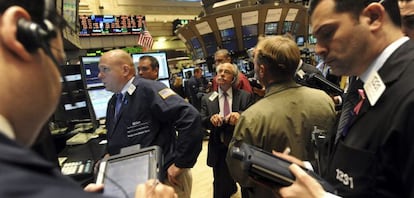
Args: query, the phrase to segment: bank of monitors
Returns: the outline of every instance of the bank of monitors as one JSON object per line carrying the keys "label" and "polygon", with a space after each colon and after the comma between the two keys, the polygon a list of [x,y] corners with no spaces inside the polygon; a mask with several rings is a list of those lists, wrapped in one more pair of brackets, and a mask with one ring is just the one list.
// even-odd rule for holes
{"label": "bank of monitors", "polygon": [[[169,79],[169,70],[166,53],[164,52],[150,52],[148,53],[138,53],[132,54],[133,62],[136,68],[138,67],[139,59],[143,56],[151,56],[157,59],[159,64],[159,74],[158,79]],[[136,71],[138,71],[137,69]]]}
{"label": "bank of monitors", "polygon": [[88,89],[96,87],[100,87],[104,86],[104,85],[100,79],[98,78],[99,70],[99,66],[98,68],[100,57],[101,56],[84,56],[86,57],[81,57],[82,70],[85,82],[86,88]]}

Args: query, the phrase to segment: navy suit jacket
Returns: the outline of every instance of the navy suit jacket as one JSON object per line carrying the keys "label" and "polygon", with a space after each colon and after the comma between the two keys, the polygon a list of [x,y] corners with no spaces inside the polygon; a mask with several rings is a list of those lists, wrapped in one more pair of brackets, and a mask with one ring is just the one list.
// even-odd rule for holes
{"label": "navy suit jacket", "polygon": [[53,164],[43,159],[35,153],[17,144],[0,133],[0,197],[23,197],[38,198],[53,197],[68,198],[77,197],[81,198],[104,197],[98,194],[85,192],[79,185],[70,178],[61,174],[60,170]]}
{"label": "navy suit jacket", "polygon": [[139,78],[135,78],[132,84],[136,87],[131,93],[127,93],[117,119],[114,116],[116,97],[112,97],[108,104],[106,125],[107,129],[108,149],[108,153],[112,155],[119,153],[121,148],[133,145],[140,144],[142,148],[154,145],[159,145],[162,149],[164,160],[164,167],[165,171],[173,162],[177,167],[184,168],[192,168],[194,165],[201,150],[204,135],[201,131],[201,121],[199,113],[195,108],[181,97],[161,83],[156,81]]}

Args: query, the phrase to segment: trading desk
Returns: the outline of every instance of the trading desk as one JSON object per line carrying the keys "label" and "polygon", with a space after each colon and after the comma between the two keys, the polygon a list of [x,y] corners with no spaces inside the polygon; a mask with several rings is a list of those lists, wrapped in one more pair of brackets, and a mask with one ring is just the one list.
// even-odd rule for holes
{"label": "trading desk", "polygon": [[[71,143],[71,145],[68,145],[69,139],[67,140],[67,144],[63,149],[58,155],[59,159],[65,159],[63,163],[75,162],[79,162],[84,161],[91,160],[91,164],[92,170],[96,163],[105,155],[106,151],[106,134],[85,134],[79,133],[72,137],[74,139],[76,135],[87,135],[88,139],[84,143],[76,144]],[[93,172],[89,174],[79,175],[72,175],[72,178],[79,182],[82,187],[89,183],[94,182],[95,178]]]}

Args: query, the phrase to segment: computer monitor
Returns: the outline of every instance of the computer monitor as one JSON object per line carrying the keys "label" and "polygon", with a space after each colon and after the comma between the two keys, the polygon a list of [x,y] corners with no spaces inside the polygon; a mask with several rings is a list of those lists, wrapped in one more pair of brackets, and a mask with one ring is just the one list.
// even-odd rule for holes
{"label": "computer monitor", "polygon": [[256,36],[258,35],[258,25],[256,24],[250,24],[252,25],[248,25],[242,26],[242,33],[243,37],[247,37]]}
{"label": "computer monitor", "polygon": [[277,35],[278,33],[278,22],[272,22],[270,23],[265,23],[265,31],[264,31],[266,36],[269,35]]}
{"label": "computer monitor", "polygon": [[222,41],[237,40],[236,37],[236,33],[234,28],[227,28],[229,29],[220,30],[221,39]]}
{"label": "computer monitor", "polygon": [[183,75],[183,79],[187,79],[191,78],[192,75],[193,77],[194,72],[194,68],[184,68],[182,71]]}
{"label": "computer monitor", "polygon": [[85,80],[85,84],[87,89],[95,87],[100,87],[104,86],[103,82],[98,78],[99,73],[99,69],[98,65],[99,65],[100,56],[83,56],[85,57],[81,57],[82,74],[83,74]]}
{"label": "computer monitor", "polygon": [[66,78],[67,84],[63,84],[63,87],[59,103],[51,120],[61,128],[66,127],[74,126],[74,123],[83,122],[93,122],[93,115],[91,114],[89,106],[87,101],[87,97],[81,75],[81,69],[80,65],[61,65],[62,77]]}
{"label": "computer monitor", "polygon": [[158,60],[159,65],[159,69],[158,78],[161,79],[165,79],[165,78],[169,79],[169,70],[166,53],[164,52],[150,52],[146,53],[138,53],[132,54],[133,62],[136,68],[138,67],[138,65],[140,57],[145,56],[143,55],[152,56]]}
{"label": "computer monitor", "polygon": [[304,36],[296,36],[296,41],[297,45],[301,47],[305,45],[305,40]]}
{"label": "computer monitor", "polygon": [[106,117],[108,103],[113,94],[113,92],[107,91],[105,88],[101,87],[103,88],[91,89],[87,91],[91,102],[94,115],[97,120],[105,119]]}

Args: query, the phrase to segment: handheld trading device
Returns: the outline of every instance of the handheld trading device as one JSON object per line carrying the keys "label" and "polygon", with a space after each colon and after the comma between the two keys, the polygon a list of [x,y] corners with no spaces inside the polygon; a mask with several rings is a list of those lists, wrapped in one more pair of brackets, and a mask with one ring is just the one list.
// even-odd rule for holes
{"label": "handheld trading device", "polygon": [[159,179],[162,161],[162,156],[161,149],[158,145],[132,151],[130,150],[124,152],[123,150],[119,155],[114,155],[102,161],[100,165],[96,183],[99,184],[104,184],[104,195],[115,197],[134,197],[137,184],[144,183],[149,179]]}
{"label": "handheld trading device", "polygon": [[[288,186],[292,184],[295,180],[294,175],[289,171],[289,167],[292,163],[259,148],[247,144],[242,142],[238,142],[231,150],[231,157],[236,159],[242,161],[242,169],[249,174],[248,175],[257,180],[266,183],[281,186]],[[333,193],[335,192],[334,188],[328,183],[312,171],[308,170],[304,168],[305,171],[320,183],[325,190],[326,191]]]}

